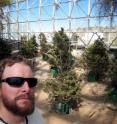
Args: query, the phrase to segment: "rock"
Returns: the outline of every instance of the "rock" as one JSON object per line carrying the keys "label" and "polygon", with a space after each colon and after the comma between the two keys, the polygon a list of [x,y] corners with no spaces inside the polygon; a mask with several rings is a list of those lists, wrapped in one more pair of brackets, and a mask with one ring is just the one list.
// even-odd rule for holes
{"label": "rock", "polygon": [[109,104],[109,103],[105,106],[109,109],[115,111],[117,111],[117,106],[112,104]]}

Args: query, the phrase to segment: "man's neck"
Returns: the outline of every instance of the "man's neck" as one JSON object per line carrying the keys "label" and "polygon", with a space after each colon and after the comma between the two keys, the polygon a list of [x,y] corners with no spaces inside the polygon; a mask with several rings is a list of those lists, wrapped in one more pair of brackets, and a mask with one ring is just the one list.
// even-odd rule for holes
{"label": "man's neck", "polygon": [[3,120],[9,124],[23,124],[21,123],[25,122],[25,117],[23,117],[16,115],[9,111],[4,107],[0,107],[0,116]]}

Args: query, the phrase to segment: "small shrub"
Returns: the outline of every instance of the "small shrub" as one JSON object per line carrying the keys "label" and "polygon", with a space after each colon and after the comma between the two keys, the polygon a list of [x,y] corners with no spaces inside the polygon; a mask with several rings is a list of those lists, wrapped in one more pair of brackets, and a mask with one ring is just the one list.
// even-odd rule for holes
{"label": "small shrub", "polygon": [[110,63],[110,68],[108,72],[109,73],[108,76],[110,78],[110,82],[111,86],[112,87],[117,89],[117,59],[112,59]]}
{"label": "small shrub", "polygon": [[117,89],[115,88],[109,88],[107,91],[107,99],[108,101],[113,103],[117,103]]}
{"label": "small shrub", "polygon": [[7,57],[11,54],[11,46],[6,42],[8,41],[6,41],[1,38],[0,39],[0,60]]}
{"label": "small shrub", "polygon": [[45,52],[46,54],[48,50],[48,47],[46,37],[44,34],[45,33],[40,33],[38,38],[39,38],[41,50],[40,49],[42,56]]}
{"label": "small shrub", "polygon": [[44,86],[44,90],[49,93],[50,97],[52,101],[52,102],[56,102],[54,101],[57,100],[59,102],[65,103],[67,103],[65,102],[70,103],[70,105],[72,104],[71,101],[75,101],[73,100],[78,101],[80,98],[80,81],[76,75],[75,72],[74,73],[71,69],[70,71],[62,73],[57,76],[57,78],[53,78],[46,81]]}
{"label": "small shrub", "polygon": [[71,49],[70,45],[71,45],[70,41],[68,37],[64,31],[64,30],[62,27],[61,30],[57,32],[54,33],[53,40],[53,46],[52,46],[50,50],[49,48],[48,54],[49,58],[48,62],[53,66],[57,66],[60,70],[60,72],[64,72],[69,70],[71,67],[73,63],[73,57],[71,53]]}
{"label": "small shrub", "polygon": [[32,58],[36,56],[38,51],[37,44],[35,40],[33,39],[35,38],[32,38],[27,41],[26,39],[22,41],[21,48],[20,49],[20,53],[27,58]]}
{"label": "small shrub", "polygon": [[90,71],[99,76],[100,80],[102,77],[102,75],[103,77],[105,73],[108,69],[109,61],[108,52],[103,41],[103,39],[98,39],[93,43],[95,44],[93,44],[87,48],[86,49],[84,53],[83,52],[83,56],[84,62],[86,66],[89,71],[90,73]]}

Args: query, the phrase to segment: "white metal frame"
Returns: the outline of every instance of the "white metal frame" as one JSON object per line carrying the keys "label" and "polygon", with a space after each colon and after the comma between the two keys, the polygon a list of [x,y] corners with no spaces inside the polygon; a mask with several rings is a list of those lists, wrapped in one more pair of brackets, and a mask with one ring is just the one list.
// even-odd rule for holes
{"label": "white metal frame", "polygon": [[[98,0],[13,0],[13,3],[9,6],[7,7],[5,12],[4,13],[6,17],[6,23],[3,25],[7,27],[6,32],[4,32],[4,36],[5,36],[8,38],[20,40],[21,35],[25,35],[30,36],[31,34],[35,34],[37,35],[41,32],[43,32],[47,34],[47,36],[54,34],[52,33],[58,30],[58,26],[60,30],[60,28],[57,24],[58,21],[65,21],[66,23],[65,27],[61,26],[66,29],[64,30],[67,32],[71,35],[74,32],[81,32],[82,34],[82,28],[81,30],[78,30],[80,26],[78,24],[75,28],[73,25],[74,21],[78,22],[80,20],[84,20],[86,25],[85,26],[85,32],[87,33],[91,33],[91,30],[89,30],[91,27],[91,19],[95,19],[95,20],[99,18],[98,15],[94,14],[96,13],[96,7],[98,3]],[[30,16],[31,12],[33,15],[36,15],[32,12],[34,9],[38,10],[38,14],[35,20],[30,20],[29,14]],[[84,14],[83,15],[74,16],[74,9],[76,9]],[[36,30],[37,31],[32,31],[31,27],[31,23],[35,23],[37,25]],[[47,31],[46,32],[46,27],[47,23],[45,22],[48,22],[48,24],[51,28],[51,30]],[[65,16],[58,17],[57,12],[60,11]],[[87,6],[86,8],[80,3],[85,2],[86,2]],[[44,17],[43,14],[46,13],[49,18],[42,18]],[[101,25],[94,25],[98,30],[98,32],[100,28],[99,26]],[[68,11],[64,10],[64,6],[68,6]],[[21,25],[22,23],[24,29],[25,30],[21,31]],[[16,17],[12,17],[12,13],[16,13]],[[19,20],[22,18],[19,16],[23,16],[21,17],[24,18],[24,21]],[[50,8],[51,10],[49,10],[47,12],[46,8]],[[10,20],[11,18],[15,20],[13,23],[11,20]],[[24,15],[21,15],[21,13],[24,12]],[[94,1],[93,3],[92,5],[92,1]],[[111,29],[110,32],[112,33]],[[14,8],[14,9],[11,8],[15,7]],[[46,23],[46,25],[43,24]],[[51,15],[50,12],[50,11],[51,11]],[[107,18],[109,17],[104,17]],[[22,4],[22,8],[21,6]]]}

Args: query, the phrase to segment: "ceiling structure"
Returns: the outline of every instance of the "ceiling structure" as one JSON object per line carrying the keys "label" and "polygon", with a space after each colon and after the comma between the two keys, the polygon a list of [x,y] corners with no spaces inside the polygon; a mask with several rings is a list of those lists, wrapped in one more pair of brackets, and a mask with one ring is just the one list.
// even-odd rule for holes
{"label": "ceiling structure", "polygon": [[[53,34],[53,32],[60,30],[61,27],[63,27],[70,37],[71,37],[74,32],[78,35],[79,35],[80,40],[85,42],[85,40],[88,40],[86,44],[93,39],[97,38],[102,36],[102,37],[107,36],[112,42],[116,37],[117,28],[111,28],[116,25],[117,25],[116,23],[111,24],[110,21],[111,20],[109,16],[102,17],[101,21],[99,21],[98,5],[99,5],[98,0],[12,0],[12,3],[8,6],[4,8],[4,17],[3,24],[4,26],[3,35],[5,38],[12,39],[20,40],[21,36],[25,35],[29,37],[34,34],[35,34],[37,37],[40,32],[44,32],[49,40]],[[102,35],[102,33],[106,33],[103,36]]]}

